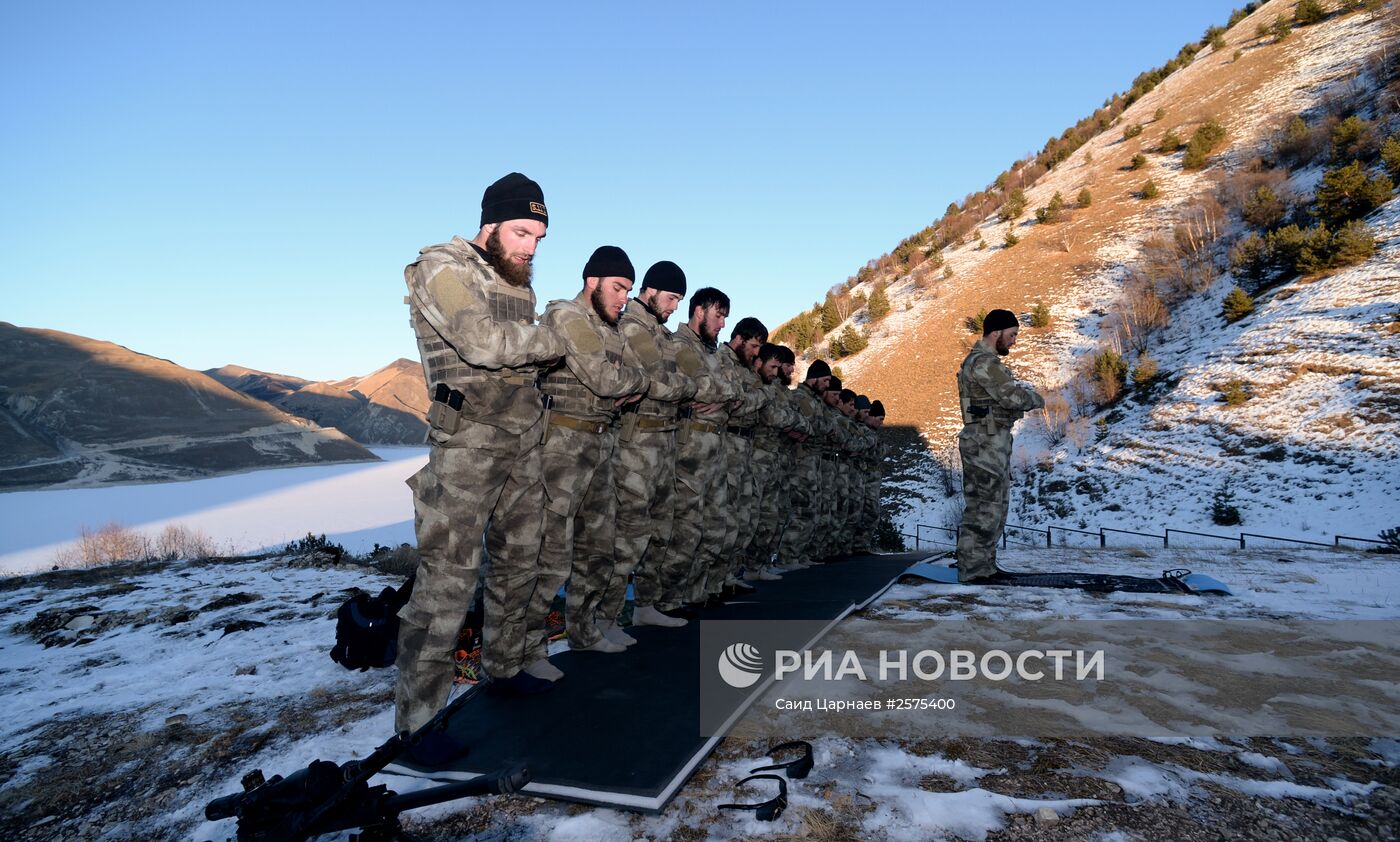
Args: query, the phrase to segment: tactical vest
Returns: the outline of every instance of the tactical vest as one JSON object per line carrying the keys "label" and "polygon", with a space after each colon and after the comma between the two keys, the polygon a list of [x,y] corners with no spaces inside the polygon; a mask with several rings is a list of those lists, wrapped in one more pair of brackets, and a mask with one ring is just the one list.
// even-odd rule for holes
{"label": "tactical vest", "polygon": [[[680,373],[674,350],[669,344],[673,341],[668,332],[648,311],[639,316],[624,311],[623,320],[631,320],[643,326],[657,347],[660,357],[659,367],[669,378],[673,378]],[[678,417],[679,403],[662,401],[649,397],[643,397],[638,405],[637,413],[644,417],[672,420]]]}
{"label": "tactical vest", "polygon": [[[552,411],[558,414],[591,420],[610,420],[616,417],[615,398],[599,397],[580,381],[562,360],[558,365],[543,375],[540,381],[540,391],[552,397]],[[609,329],[602,332],[600,338],[604,347],[603,351],[607,364],[615,368],[621,368],[623,357],[623,339],[616,330]]]}
{"label": "tactical vest", "polygon": [[[419,308],[440,306],[435,301],[421,302],[412,293],[404,300],[410,305],[410,321],[418,346],[430,397],[440,384],[461,393],[464,398],[457,417],[493,425],[517,434],[528,428],[540,414],[538,395],[533,388],[539,369],[534,365],[497,369],[484,368],[470,364],[438,333]],[[406,268],[405,277],[410,279],[421,262],[431,256],[435,261],[443,251],[450,257],[446,262],[473,276],[471,280],[461,280],[473,297],[484,297],[492,320],[534,324],[534,295],[532,289],[511,286],[499,278],[494,271],[470,264],[471,258],[457,254],[459,249],[449,246],[434,246],[421,250],[419,259]],[[438,311],[431,314],[442,323],[449,323],[456,314]]]}
{"label": "tactical vest", "polygon": [[981,352],[975,349],[964,359],[957,374],[957,380],[963,424],[968,425],[978,423],[986,424],[989,432],[997,425],[1009,427],[1025,415],[1022,411],[1005,409],[979,384],[974,381],[968,374],[972,362]]}

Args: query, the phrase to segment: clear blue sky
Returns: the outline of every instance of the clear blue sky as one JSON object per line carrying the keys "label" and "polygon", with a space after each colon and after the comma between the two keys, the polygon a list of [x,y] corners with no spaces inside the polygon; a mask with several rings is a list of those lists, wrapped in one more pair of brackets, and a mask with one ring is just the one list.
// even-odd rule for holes
{"label": "clear blue sky", "polygon": [[399,356],[416,357],[403,303],[402,268],[422,246],[475,233],[482,188],[505,172],[520,170],[543,184],[553,224],[537,258],[536,287],[541,302],[575,294],[583,262],[597,244],[622,245],[641,271],[658,259],[673,259],[687,271],[692,289],[713,284],[732,295],[735,316],[757,315],[773,326],[988,182],[1012,160],[1035,149],[1229,14],[1229,0],[1146,2],[669,3],[561,2],[512,3],[186,2],[4,3],[0,19],[0,320],[103,338],[197,369],[232,363],[319,379],[367,373]]}

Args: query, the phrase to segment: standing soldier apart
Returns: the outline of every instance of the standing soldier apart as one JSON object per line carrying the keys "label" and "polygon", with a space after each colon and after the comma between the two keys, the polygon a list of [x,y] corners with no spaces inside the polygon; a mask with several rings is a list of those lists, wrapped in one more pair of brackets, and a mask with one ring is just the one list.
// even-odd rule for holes
{"label": "standing soldier apart", "polygon": [[541,457],[545,494],[539,583],[530,602],[526,669],[538,678],[557,680],[563,673],[547,661],[546,622],[558,588],[567,580],[566,615],[571,650],[620,653],[631,638],[606,637],[600,623],[611,619],[598,616],[598,607],[613,572],[616,503],[612,467],[619,407],[636,400],[647,391],[649,380],[630,353],[624,361],[624,341],[616,326],[636,276],[632,264],[623,250],[611,245],[597,248],[583,269],[584,287],[574,299],[551,301],[541,320],[564,340],[565,359],[542,376],[541,387],[548,401]]}
{"label": "standing soldier apart", "polygon": [[884,440],[878,434],[885,421],[885,410],[881,401],[873,400],[864,422],[874,437],[874,444],[869,453],[864,493],[865,524],[863,533],[865,542],[864,546],[867,551],[874,549],[881,515],[880,490],[885,450]]}
{"label": "standing soldier apart", "polygon": [[535,382],[539,365],[557,359],[565,348],[553,330],[535,325],[532,260],[549,220],[539,185],[518,173],[511,173],[485,189],[477,237],[424,248],[405,272],[411,317],[433,403],[428,417],[430,450],[427,465],[407,481],[414,496],[419,563],[412,596],[400,612],[395,698],[397,731],[413,730],[426,723],[447,700],[452,684],[452,651],[475,591],[482,557],[483,531],[491,559],[485,578],[483,665],[499,691],[529,693],[549,687],[524,672],[525,610],[536,581],[543,499],[539,453],[542,408]]}
{"label": "standing soldier apart", "polygon": [[638,297],[628,304],[618,326],[630,350],[643,365],[652,383],[645,399],[625,409],[614,471],[617,502],[616,564],[599,613],[614,622],[624,606],[628,577],[635,569],[633,625],[683,626],[687,620],[662,613],[656,606],[663,598],[665,586],[689,574],[689,564],[679,571],[664,569],[672,528],[676,449],[675,432],[679,424],[680,402],[692,399],[701,383],[679,371],[677,343],[665,324],[686,294],[686,278],[681,268],[671,261],[659,261],[645,272]]}
{"label": "standing soldier apart", "polygon": [[1020,326],[1015,315],[1006,309],[995,309],[984,318],[984,336],[973,347],[960,367],[957,378],[964,427],[958,438],[963,474],[965,505],[958,538],[957,562],[960,582],[993,581],[1001,572],[995,564],[996,545],[1005,525],[1009,502],[1010,458],[1012,447],[1012,427],[1026,412],[1044,407],[1044,399],[1030,387],[1016,381],[1000,359],[1015,345]]}

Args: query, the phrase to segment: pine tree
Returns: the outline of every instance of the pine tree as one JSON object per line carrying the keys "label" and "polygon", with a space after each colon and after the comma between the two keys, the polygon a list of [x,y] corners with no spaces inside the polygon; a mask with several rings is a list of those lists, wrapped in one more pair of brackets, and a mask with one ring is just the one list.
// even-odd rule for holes
{"label": "pine tree", "polygon": [[842,320],[834,296],[828,293],[822,306],[821,312],[820,325],[824,333],[829,333],[840,324]]}
{"label": "pine tree", "polygon": [[890,303],[887,295],[885,282],[881,281],[876,283],[867,303],[867,309],[872,322],[878,321],[884,318],[890,311]]}
{"label": "pine tree", "polygon": [[1228,323],[1236,322],[1254,311],[1254,301],[1242,288],[1235,286],[1225,297],[1222,307],[1222,315]]}

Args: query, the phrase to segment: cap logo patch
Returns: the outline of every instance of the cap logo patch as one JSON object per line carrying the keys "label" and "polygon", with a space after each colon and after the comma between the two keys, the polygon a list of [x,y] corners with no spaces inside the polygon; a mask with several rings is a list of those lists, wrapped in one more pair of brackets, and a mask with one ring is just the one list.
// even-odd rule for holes
{"label": "cap logo patch", "polygon": [[529,204],[530,212],[536,214],[547,215],[546,207],[543,203],[531,201]]}

